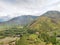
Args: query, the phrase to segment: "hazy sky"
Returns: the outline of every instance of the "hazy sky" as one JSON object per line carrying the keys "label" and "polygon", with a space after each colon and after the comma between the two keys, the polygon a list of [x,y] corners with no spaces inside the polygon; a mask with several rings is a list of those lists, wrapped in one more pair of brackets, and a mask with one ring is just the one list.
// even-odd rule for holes
{"label": "hazy sky", "polygon": [[0,0],[0,17],[3,16],[11,16],[12,17],[22,15],[40,15],[45,12],[49,10],[56,10],[60,11],[60,0]]}

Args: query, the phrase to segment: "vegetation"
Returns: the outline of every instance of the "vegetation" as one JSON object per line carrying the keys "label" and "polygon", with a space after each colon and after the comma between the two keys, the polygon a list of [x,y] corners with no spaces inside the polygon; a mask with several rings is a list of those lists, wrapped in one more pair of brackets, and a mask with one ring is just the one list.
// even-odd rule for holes
{"label": "vegetation", "polygon": [[21,39],[17,40],[16,40],[15,44],[18,45],[42,45],[40,44],[46,45],[50,45],[48,44],[55,45],[56,43],[60,44],[58,43],[60,42],[56,42],[56,33],[53,33],[52,37],[48,32],[43,31],[45,32],[41,32],[41,33],[36,30],[33,30],[29,28],[25,27],[22,28],[12,28],[9,30],[5,30],[0,32],[0,36],[9,37],[19,37]]}
{"label": "vegetation", "polygon": [[[42,16],[38,18],[37,20],[36,20],[29,25],[26,25],[26,26],[21,27],[19,24],[18,26],[15,26],[8,29],[7,28],[5,30],[0,31],[0,39],[5,38],[5,37],[18,37],[19,39],[16,39],[16,40],[9,42],[9,45],[12,45],[12,43],[14,43],[14,45],[60,45],[60,21],[56,21],[57,20],[57,18],[55,20],[52,17],[49,16]],[[0,43],[3,44],[3,42]],[[60,17],[58,16],[58,17]],[[49,14],[49,13],[48,13]],[[56,17],[56,16],[55,16]]]}

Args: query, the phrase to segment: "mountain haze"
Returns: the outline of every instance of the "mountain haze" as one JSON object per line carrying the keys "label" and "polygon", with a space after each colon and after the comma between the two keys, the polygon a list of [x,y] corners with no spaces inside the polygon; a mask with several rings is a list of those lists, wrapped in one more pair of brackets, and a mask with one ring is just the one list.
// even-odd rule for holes
{"label": "mountain haze", "polygon": [[29,24],[34,20],[39,16],[34,16],[28,15],[24,15],[22,16],[16,17],[11,19],[11,20],[0,23],[2,26],[2,24],[7,25],[22,25],[20,26]]}

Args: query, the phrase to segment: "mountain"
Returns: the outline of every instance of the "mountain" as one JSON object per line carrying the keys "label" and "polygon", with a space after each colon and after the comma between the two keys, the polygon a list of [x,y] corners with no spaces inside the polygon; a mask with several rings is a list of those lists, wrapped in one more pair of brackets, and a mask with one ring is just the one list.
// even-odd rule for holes
{"label": "mountain", "polygon": [[[59,41],[56,40],[60,40],[60,26],[59,24],[58,21],[60,21],[59,15],[60,16],[60,12],[57,11],[49,11],[39,17],[29,25],[28,25],[28,31],[27,31],[28,33],[26,33],[27,34],[27,37],[25,37],[26,36],[24,32],[24,36],[21,37],[21,40],[18,40],[18,44],[17,45],[20,45],[21,44],[21,45],[56,45],[56,44],[59,45],[59,44],[57,44],[58,41],[60,43]],[[29,35],[29,34],[31,34]],[[24,41],[24,40],[26,40]],[[26,42],[28,42],[26,43]],[[23,43],[25,43],[23,44]],[[58,20],[59,19],[59,20]],[[59,34],[59,35],[58,35]],[[58,36],[58,37],[57,36]],[[58,38],[58,39],[57,39]]]}
{"label": "mountain", "polygon": [[22,15],[24,16],[19,16],[11,19],[11,20],[0,23],[0,25],[12,25],[10,26],[14,25],[12,26],[16,25],[20,25],[23,26],[29,24],[39,16],[35,16],[27,15]]}
{"label": "mountain", "polygon": [[57,21],[60,21],[60,12],[58,11],[49,11],[47,12],[41,16],[46,16]]}
{"label": "mountain", "polygon": [[59,26],[60,28],[60,12],[58,11],[50,11],[46,12],[46,13],[42,15],[38,18],[31,24],[30,23],[30,28],[34,30],[43,31],[53,31],[54,30],[55,31],[60,29]]}
{"label": "mountain", "polygon": [[15,24],[20,25],[25,25],[29,24],[39,16],[35,16],[27,15],[28,16],[23,15],[23,16],[16,17],[6,22],[6,23],[10,24],[14,24],[15,26]]}

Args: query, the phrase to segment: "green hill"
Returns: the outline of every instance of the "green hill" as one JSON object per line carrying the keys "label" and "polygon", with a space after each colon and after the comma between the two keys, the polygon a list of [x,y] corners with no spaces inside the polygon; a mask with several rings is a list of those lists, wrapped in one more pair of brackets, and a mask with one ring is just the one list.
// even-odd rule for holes
{"label": "green hill", "polygon": [[30,24],[30,27],[37,30],[45,30],[46,32],[46,30],[50,31],[54,30],[58,30],[60,26],[60,22],[59,24],[60,20],[60,17],[59,19],[60,15],[60,12],[56,11],[50,11],[46,12],[46,13],[42,15],[37,19],[36,20],[34,23]]}
{"label": "green hill", "polygon": [[37,20],[31,24],[30,25],[29,27],[33,30],[37,30],[39,33],[44,32],[48,33],[50,35],[54,35],[52,34],[56,33],[56,36],[59,37],[60,37],[60,17],[59,19],[60,15],[60,12],[56,11],[49,11],[47,12],[39,17],[40,18],[35,19]]}

